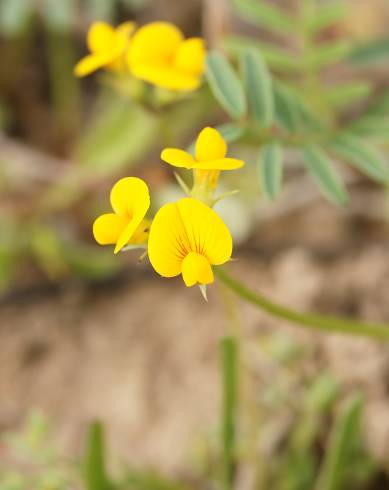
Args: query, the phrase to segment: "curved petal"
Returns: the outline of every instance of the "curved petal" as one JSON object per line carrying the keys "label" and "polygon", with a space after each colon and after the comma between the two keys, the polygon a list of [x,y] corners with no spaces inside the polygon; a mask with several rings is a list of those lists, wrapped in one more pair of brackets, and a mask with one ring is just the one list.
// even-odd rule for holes
{"label": "curved petal", "polygon": [[201,170],[232,170],[240,168],[244,165],[244,161],[238,159],[230,158],[224,158],[220,159],[213,160],[198,162],[195,164],[195,168]]}
{"label": "curved petal", "polygon": [[198,283],[203,285],[205,284],[209,284],[214,282],[214,277],[212,269],[210,264],[207,258],[200,254],[191,252],[185,258],[182,263],[182,275],[186,286],[190,287]]}
{"label": "curved petal", "polygon": [[230,259],[232,252],[232,238],[230,232],[225,224],[215,211],[196,199],[190,198],[182,198],[177,204],[182,222],[184,226],[190,247],[190,251],[199,253],[207,257],[210,263],[216,265],[222,264]]}
{"label": "curved petal", "polygon": [[137,216],[132,219],[123,230],[118,238],[114,251],[114,254],[116,254],[125,246],[131,242],[131,239],[143,221],[142,217]]}
{"label": "curved petal", "polygon": [[79,77],[82,77],[90,74],[98,69],[110,64],[117,58],[117,54],[114,52],[104,52],[106,53],[88,55],[83,58],[78,62],[74,68],[74,74]]}
{"label": "curved petal", "polygon": [[95,220],[93,226],[93,234],[96,241],[101,245],[115,244],[121,234],[125,228],[128,222],[125,218],[117,215],[113,213],[108,213],[102,215]]}
{"label": "curved petal", "polygon": [[150,204],[150,200],[148,188],[145,182],[141,179],[134,177],[127,177],[118,181],[111,190],[110,199],[112,207],[116,214],[132,220],[137,219],[139,224],[146,214]]}
{"label": "curved petal", "polygon": [[200,133],[197,139],[196,144],[196,160],[200,162],[204,161],[215,160],[224,158],[227,152],[227,145],[226,143],[220,134],[216,129],[209,127],[205,127]]}
{"label": "curved petal", "polygon": [[164,277],[173,277],[181,274],[181,264],[186,255],[189,253],[189,244],[187,235],[176,204],[171,203],[165,205],[159,209],[152,223],[149,236],[148,247],[148,253],[151,264],[157,273]]}
{"label": "curved petal", "polygon": [[131,71],[133,76],[162,88],[178,91],[191,91],[197,89],[201,83],[201,76],[188,73],[166,64],[162,64],[159,62],[140,62],[131,64]]}
{"label": "curved petal", "polygon": [[160,66],[165,65],[170,63],[181,43],[184,38],[180,30],[172,24],[165,22],[152,22],[140,28],[133,37],[129,51],[129,62],[131,66],[135,66],[139,64],[149,63],[156,64]]}
{"label": "curved petal", "polygon": [[162,151],[161,155],[161,159],[167,163],[176,167],[186,168],[189,169],[196,165],[196,163],[192,156],[187,152],[183,150],[179,149],[171,148],[167,148]]}
{"label": "curved petal", "polygon": [[205,64],[205,58],[206,50],[205,52],[204,40],[200,38],[189,38],[181,43],[178,49],[175,60],[175,67],[180,70],[196,75],[200,75],[204,72]]}
{"label": "curved petal", "polygon": [[107,23],[99,21],[93,23],[89,29],[87,36],[87,44],[90,51],[95,54],[109,50],[113,43],[114,43],[115,31],[113,27]]}

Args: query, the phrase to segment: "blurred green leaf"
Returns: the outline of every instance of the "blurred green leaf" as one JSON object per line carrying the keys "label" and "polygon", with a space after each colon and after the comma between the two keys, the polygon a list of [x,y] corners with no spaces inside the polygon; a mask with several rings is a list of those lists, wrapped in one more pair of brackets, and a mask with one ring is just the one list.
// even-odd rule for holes
{"label": "blurred green leaf", "polygon": [[206,76],[212,91],[215,97],[224,109],[234,118],[241,118],[246,112],[246,101],[242,85],[235,72],[225,57],[221,54],[212,50],[208,55],[206,61]]}
{"label": "blurred green leaf", "polygon": [[344,3],[337,0],[333,0],[325,3],[319,4],[315,10],[314,14],[308,22],[307,27],[310,33],[314,35],[321,30],[326,28],[344,19],[348,9]]}
{"label": "blurred green leaf", "polygon": [[371,139],[375,141],[382,142],[387,142],[389,138],[389,117],[376,116],[372,115],[372,116],[367,115],[360,118],[351,124],[349,128],[351,132],[357,136]]}
{"label": "blurred green leaf", "polygon": [[359,101],[362,99],[364,99],[371,94],[372,90],[372,86],[366,82],[353,82],[337,86],[332,88],[328,88],[325,93],[325,96],[329,103],[338,109],[349,104]]}
{"label": "blurred green leaf", "polygon": [[345,488],[344,473],[349,461],[353,449],[355,445],[355,441],[359,434],[362,408],[362,396],[356,395],[350,399],[340,415],[338,416],[331,434],[324,461],[321,468],[316,489],[319,490],[341,490]]}
{"label": "blurred green leaf", "polygon": [[354,166],[374,180],[380,183],[389,183],[389,171],[387,163],[383,155],[373,146],[356,136],[349,134],[343,134],[338,136],[330,142],[329,148],[339,157],[345,160],[349,163]]}
{"label": "blurred green leaf", "polygon": [[62,244],[55,230],[44,225],[35,225],[30,232],[30,244],[32,252],[41,269],[52,279],[56,279],[64,275],[69,270],[64,256]]}
{"label": "blurred green leaf", "polygon": [[234,56],[240,57],[242,53],[248,49],[255,49],[259,51],[263,57],[265,61],[271,68],[289,73],[293,73],[300,68],[300,64],[294,53],[285,50],[273,44],[268,43],[251,38],[235,35],[231,35],[223,42],[224,47]]}
{"label": "blurred green leaf", "polygon": [[113,251],[100,248],[94,245],[88,245],[80,243],[68,243],[63,244],[63,252],[67,262],[76,275],[92,280],[99,280],[111,277],[119,270],[120,262],[116,256],[114,256]]}
{"label": "blurred green leaf", "polygon": [[158,128],[156,118],[140,106],[109,91],[104,97],[98,108],[96,113],[75,151],[75,160],[86,166],[102,172],[112,173],[137,161],[148,148],[156,137]]}
{"label": "blurred green leaf", "polygon": [[299,106],[298,108],[296,97],[291,90],[284,85],[279,83],[274,83],[274,89],[275,115],[278,123],[287,131],[293,132],[299,129],[301,124]]}
{"label": "blurred green leaf", "polygon": [[303,147],[303,156],[305,165],[324,195],[332,202],[341,206],[345,205],[347,201],[347,194],[341,180],[333,168],[331,162],[325,152],[321,148],[313,144]]}
{"label": "blurred green leaf", "polygon": [[84,459],[84,481],[86,490],[108,490],[109,488],[108,480],[105,471],[105,452],[103,428],[100,422],[94,422],[90,425],[87,437],[85,454]]}
{"label": "blurred green leaf", "polygon": [[244,133],[244,128],[241,126],[237,124],[233,123],[228,123],[221,125],[216,127],[216,128],[220,133],[227,143],[233,142],[239,139]]}
{"label": "blurred green leaf", "polygon": [[367,42],[354,48],[351,52],[348,59],[352,62],[357,64],[376,63],[387,62],[389,57],[389,38],[385,38]]}
{"label": "blurred green leaf", "polygon": [[339,385],[331,374],[325,372],[320,374],[314,379],[312,384],[307,391],[305,404],[305,408],[310,412],[314,412],[315,413],[330,410],[339,393]]}
{"label": "blurred green leaf", "polygon": [[316,46],[312,53],[309,56],[308,63],[316,69],[322,68],[328,65],[334,64],[344,60],[349,54],[351,50],[352,44],[347,40],[339,40],[341,41],[329,42]]}
{"label": "blurred green leaf", "polygon": [[238,13],[247,21],[261,26],[266,29],[273,30],[282,34],[289,33],[294,33],[296,25],[294,18],[287,14],[287,12],[272,3],[274,2],[260,0],[232,0],[232,3]]}
{"label": "blurred green leaf", "polygon": [[46,23],[49,28],[56,32],[66,32],[70,30],[77,13],[77,9],[76,0],[64,0],[56,1],[54,6],[53,4],[53,0],[43,0],[42,5],[41,12]]}
{"label": "blurred green leaf", "polygon": [[25,0],[1,0],[0,5],[0,31],[6,36],[14,36],[20,34],[28,25],[34,11],[34,5],[32,2]]}
{"label": "blurred green leaf", "polygon": [[254,118],[261,127],[267,128],[273,123],[274,117],[274,102],[271,77],[268,69],[259,52],[254,49],[249,49],[242,54],[241,61],[241,67],[245,86],[250,108],[253,114]]}
{"label": "blurred green leaf", "polygon": [[283,170],[282,153],[282,146],[276,142],[263,146],[260,152],[258,164],[261,188],[268,199],[273,200],[279,195],[281,188]]}
{"label": "blurred green leaf", "polygon": [[113,22],[115,15],[116,6],[117,2],[113,0],[86,0],[86,14],[87,12],[89,22],[93,22],[97,19],[109,22]]}
{"label": "blurred green leaf", "polygon": [[124,490],[189,490],[188,486],[167,478],[153,471],[141,470],[129,470],[125,479],[124,478],[123,486],[118,487]]}

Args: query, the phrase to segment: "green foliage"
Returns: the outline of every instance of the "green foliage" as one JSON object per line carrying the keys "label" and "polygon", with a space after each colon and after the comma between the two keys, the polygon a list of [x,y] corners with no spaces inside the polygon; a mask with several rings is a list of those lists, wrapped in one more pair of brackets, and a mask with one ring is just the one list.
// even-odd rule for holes
{"label": "green foliage", "polygon": [[254,23],[263,27],[283,34],[288,33],[293,33],[295,30],[295,24],[294,19],[290,16],[282,9],[278,7],[268,0],[233,0],[233,4],[242,17],[248,21]]}
{"label": "green foliage", "polygon": [[246,109],[246,100],[242,86],[235,72],[225,57],[221,54],[217,52],[210,52],[207,57],[206,64],[207,67],[206,76],[212,91],[218,101],[225,110],[234,118],[238,119],[245,115]]}
{"label": "green foliage", "polygon": [[261,188],[268,199],[274,200],[278,195],[281,189],[283,169],[282,152],[282,146],[278,143],[271,143],[264,146],[261,150],[258,163]]}
{"label": "green foliage", "polygon": [[86,490],[107,490],[110,488],[105,470],[105,448],[103,428],[100,422],[95,422],[90,425],[87,437],[86,447],[84,459],[84,478]]}

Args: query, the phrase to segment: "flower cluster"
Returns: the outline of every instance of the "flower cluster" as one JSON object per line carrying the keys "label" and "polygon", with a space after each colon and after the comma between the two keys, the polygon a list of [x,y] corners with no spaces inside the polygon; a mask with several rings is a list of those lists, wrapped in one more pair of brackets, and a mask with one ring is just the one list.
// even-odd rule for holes
{"label": "flower cluster", "polygon": [[204,69],[205,50],[204,41],[200,38],[193,38],[185,39],[181,31],[175,26],[167,22],[158,21],[147,24],[137,30],[134,22],[126,22],[115,28],[104,22],[96,22],[90,27],[87,38],[87,43],[90,53],[78,62],[74,70],[76,75],[80,77],[85,76],[101,68],[107,69],[120,74],[129,73],[136,78],[162,88],[177,91],[191,91],[196,89],[200,86]]}
{"label": "flower cluster", "polygon": [[174,203],[166,204],[159,209],[152,221],[145,218],[150,206],[149,191],[144,181],[134,177],[127,177],[120,180],[113,187],[110,197],[113,213],[104,214],[96,219],[93,226],[94,237],[100,245],[114,244],[116,253],[126,247],[132,248],[137,247],[146,248],[151,264],[157,273],[164,277],[174,277],[181,274],[187,287],[195,285],[206,286],[214,281],[212,266],[222,264],[230,260],[232,252],[232,238],[228,228],[212,207],[217,200],[214,195],[220,171],[236,169],[244,165],[243,161],[226,157],[227,145],[217,129],[207,127],[202,130],[197,139],[195,157],[180,149],[170,148],[162,150],[161,159],[174,166],[193,170],[193,185],[191,189],[185,187],[188,196]]}

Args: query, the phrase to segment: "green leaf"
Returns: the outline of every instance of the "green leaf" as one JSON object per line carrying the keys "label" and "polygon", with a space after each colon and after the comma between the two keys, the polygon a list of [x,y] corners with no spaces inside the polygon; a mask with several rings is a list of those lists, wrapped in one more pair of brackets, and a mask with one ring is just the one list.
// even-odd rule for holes
{"label": "green leaf", "polygon": [[211,89],[215,97],[221,105],[232,117],[237,119],[245,115],[246,111],[246,101],[242,85],[231,65],[223,55],[217,52],[211,50],[206,59],[206,77],[209,83]]}
{"label": "green leaf", "polygon": [[346,204],[347,198],[347,194],[339,177],[333,168],[329,159],[322,149],[316,145],[310,144],[303,148],[303,156],[305,165],[326,198],[336,204],[342,206]]}
{"label": "green leaf", "polygon": [[103,173],[111,173],[135,162],[146,151],[157,135],[157,121],[150,113],[135,103],[115,94],[109,90],[104,94],[90,125],[75,151],[74,159],[84,166],[95,169]]}
{"label": "green leaf", "polygon": [[103,428],[100,422],[94,422],[90,425],[87,439],[87,443],[84,460],[84,481],[86,490],[108,490],[109,486],[105,471],[105,450],[104,443]]}
{"label": "green leaf", "polygon": [[222,411],[221,417],[222,423],[221,431],[222,445],[222,455],[223,477],[226,488],[232,488],[235,467],[236,449],[236,430],[237,408],[238,376],[238,343],[235,337],[223,337],[220,342],[220,349],[222,373],[223,392]]}
{"label": "green leaf", "polygon": [[369,83],[363,82],[354,82],[345,84],[332,88],[330,88],[325,92],[325,96],[329,103],[337,108],[339,108],[355,102],[365,98],[370,95],[372,91],[372,87]]}
{"label": "green leaf", "polygon": [[244,128],[241,126],[237,124],[233,123],[228,123],[221,125],[216,127],[216,128],[222,136],[227,143],[228,141],[228,143],[237,141],[244,133]]}
{"label": "green leaf", "polygon": [[120,262],[117,257],[113,255],[112,250],[108,250],[97,247],[94,245],[89,245],[80,243],[68,242],[63,242],[63,253],[69,266],[70,266],[74,275],[94,281],[97,281],[109,278],[115,275],[120,267]]}
{"label": "green leaf", "polygon": [[362,408],[362,399],[360,395],[356,395],[350,399],[342,412],[338,417],[332,431],[327,449],[325,453],[325,458],[321,468],[317,485],[317,490],[341,490],[345,488],[345,469],[349,466],[352,453],[355,446],[356,440],[360,433],[360,423]]}
{"label": "green leaf", "polygon": [[336,155],[354,166],[374,180],[380,183],[389,183],[389,175],[388,166],[386,160],[375,147],[355,136],[350,134],[344,134],[337,137],[331,141],[329,147]]}
{"label": "green leaf", "polygon": [[279,83],[275,83],[274,88],[275,116],[278,123],[286,130],[292,132],[297,131],[301,125],[300,112],[295,95],[286,86]]}
{"label": "green leaf", "polygon": [[46,23],[47,23],[48,27],[55,31],[59,31],[63,32],[70,31],[72,27],[73,22],[76,16],[76,5],[75,0],[61,0],[60,2],[56,2],[54,9],[52,0],[44,0],[41,11]]}
{"label": "green leaf", "polygon": [[349,55],[352,46],[350,42],[345,40],[330,42],[317,46],[313,52],[309,55],[308,62],[311,65],[316,69],[319,69],[328,65],[334,64],[338,62],[342,61]]}
{"label": "green leaf", "polygon": [[0,29],[2,34],[6,36],[14,36],[20,34],[28,25],[28,23],[32,16],[34,10],[33,3],[25,0],[1,0],[0,5]]}
{"label": "green leaf", "polygon": [[371,115],[367,115],[359,119],[358,119],[349,126],[350,131],[354,134],[359,137],[368,138],[380,142],[387,142],[389,133],[389,117],[384,117]]}
{"label": "green leaf", "polygon": [[285,11],[274,5],[270,1],[258,0],[233,0],[233,5],[238,13],[247,21],[282,34],[295,32],[296,24],[294,18],[288,15]]}
{"label": "green leaf", "polygon": [[347,13],[347,9],[345,4],[337,1],[333,1],[326,4],[323,3],[323,6],[316,9],[315,14],[307,23],[307,28],[312,35],[316,34],[321,30],[326,28],[344,19]]}
{"label": "green leaf", "polygon": [[250,49],[255,49],[259,51],[268,65],[273,69],[289,73],[295,73],[300,67],[299,61],[296,57],[295,53],[288,51],[273,44],[268,43],[251,38],[234,35],[230,35],[225,40],[223,44],[226,50],[234,56],[240,57],[245,50]]}
{"label": "green leaf", "polygon": [[382,39],[371,41],[356,47],[352,50],[350,54],[348,59],[353,63],[359,64],[387,62],[389,57],[389,38],[385,38],[387,39]]}
{"label": "green leaf", "polygon": [[260,182],[262,190],[268,199],[274,200],[278,195],[281,189],[283,169],[282,154],[282,148],[280,144],[275,142],[265,145],[261,150],[258,163],[259,167]]}
{"label": "green leaf", "polygon": [[271,77],[268,69],[261,55],[256,49],[250,49],[243,53],[241,60],[241,64],[244,82],[249,103],[255,119],[261,127],[266,128],[272,125],[274,118],[274,100]]}

